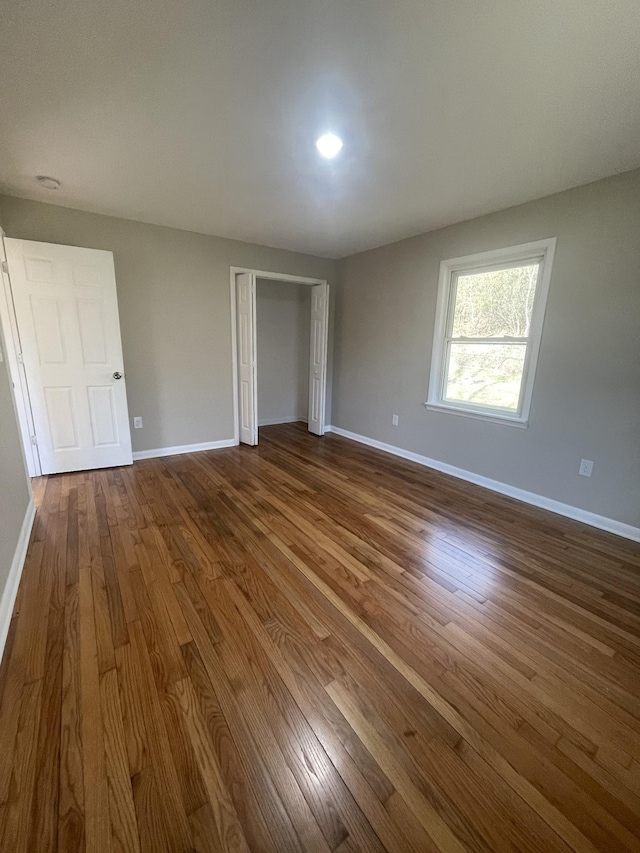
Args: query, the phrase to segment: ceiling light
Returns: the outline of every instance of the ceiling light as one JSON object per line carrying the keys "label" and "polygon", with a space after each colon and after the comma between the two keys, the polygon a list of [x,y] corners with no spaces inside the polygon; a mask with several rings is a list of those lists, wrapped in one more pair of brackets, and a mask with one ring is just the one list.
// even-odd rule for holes
{"label": "ceiling light", "polygon": [[41,175],[37,175],[36,179],[41,186],[49,190],[55,190],[59,189],[61,185],[59,180],[52,177]]}
{"label": "ceiling light", "polygon": [[339,153],[343,146],[343,143],[341,139],[332,133],[327,133],[320,137],[316,142],[316,146],[321,156],[327,159],[332,159]]}

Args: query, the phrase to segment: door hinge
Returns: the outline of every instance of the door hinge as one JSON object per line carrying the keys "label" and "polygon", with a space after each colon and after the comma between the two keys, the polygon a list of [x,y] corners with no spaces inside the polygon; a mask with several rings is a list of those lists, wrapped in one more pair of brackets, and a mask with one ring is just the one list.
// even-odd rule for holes
{"label": "door hinge", "polygon": [[8,265],[6,261],[2,261],[1,264],[2,272],[8,274]]}
{"label": "door hinge", "polygon": [[36,435],[31,435],[30,438],[32,445],[38,446],[37,445],[37,439]]}
{"label": "door hinge", "polygon": [[16,357],[19,364],[24,364],[24,358],[22,352],[18,353]]}

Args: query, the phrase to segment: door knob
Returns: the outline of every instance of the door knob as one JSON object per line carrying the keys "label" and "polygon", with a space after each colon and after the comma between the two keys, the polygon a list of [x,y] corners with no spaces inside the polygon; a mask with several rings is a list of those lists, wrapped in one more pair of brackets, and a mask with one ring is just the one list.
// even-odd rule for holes
{"label": "door knob", "polygon": [[119,372],[117,371],[113,373],[113,377],[115,380],[119,380],[122,378],[122,374]]}

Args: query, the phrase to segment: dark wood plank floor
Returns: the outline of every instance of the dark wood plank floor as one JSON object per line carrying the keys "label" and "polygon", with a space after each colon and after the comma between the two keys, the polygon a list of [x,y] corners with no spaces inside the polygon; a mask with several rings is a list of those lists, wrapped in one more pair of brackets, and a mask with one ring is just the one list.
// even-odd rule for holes
{"label": "dark wood plank floor", "polygon": [[341,851],[640,851],[640,549],[635,545],[330,435],[320,440],[292,425],[261,429],[260,445],[140,462],[129,468],[50,477],[36,481],[38,512],[0,675],[0,850],[13,853],[59,851]]}

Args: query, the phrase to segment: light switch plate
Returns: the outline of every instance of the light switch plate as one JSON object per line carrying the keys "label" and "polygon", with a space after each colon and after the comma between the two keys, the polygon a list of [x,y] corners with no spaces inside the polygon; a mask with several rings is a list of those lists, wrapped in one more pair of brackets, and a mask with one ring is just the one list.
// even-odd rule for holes
{"label": "light switch plate", "polygon": [[579,472],[580,476],[591,477],[593,469],[594,462],[590,460],[582,459],[580,465]]}

